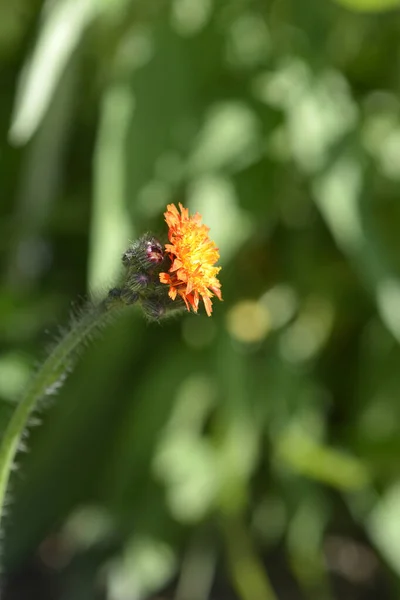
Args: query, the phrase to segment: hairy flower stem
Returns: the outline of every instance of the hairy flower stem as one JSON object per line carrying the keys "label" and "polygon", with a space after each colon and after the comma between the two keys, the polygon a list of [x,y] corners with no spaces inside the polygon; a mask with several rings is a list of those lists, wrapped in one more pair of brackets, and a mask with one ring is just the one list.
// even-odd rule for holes
{"label": "hairy flower stem", "polygon": [[44,397],[50,394],[61,382],[72,366],[74,360],[79,352],[85,345],[94,333],[107,323],[110,318],[124,304],[111,294],[107,298],[98,304],[87,308],[79,317],[74,320],[69,331],[58,343],[35,375],[18,405],[7,427],[0,444],[0,520],[3,516],[5,501],[10,475],[15,457],[25,430],[28,426],[30,417]]}
{"label": "hairy flower stem", "polygon": [[151,234],[146,234],[130,245],[122,257],[125,274],[119,287],[110,290],[106,298],[96,305],[90,305],[74,319],[68,331],[53,349],[32,380],[12,417],[0,442],[0,526],[4,514],[5,500],[12,468],[25,431],[29,425],[31,416],[45,397],[52,394],[62,383],[79,352],[91,338],[109,319],[114,313],[126,306],[139,304],[148,320],[157,322],[164,318],[181,312],[183,308],[183,301],[173,301],[168,294],[168,289],[160,281],[160,273],[162,269],[170,266],[169,260],[166,256],[162,244]]}

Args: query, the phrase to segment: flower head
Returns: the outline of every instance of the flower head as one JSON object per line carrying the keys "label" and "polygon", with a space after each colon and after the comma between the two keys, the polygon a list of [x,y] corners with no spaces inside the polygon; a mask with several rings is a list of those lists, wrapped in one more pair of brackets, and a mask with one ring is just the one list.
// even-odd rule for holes
{"label": "flower head", "polygon": [[212,305],[211,298],[215,295],[221,300],[220,283],[216,277],[221,268],[214,266],[219,258],[218,248],[208,235],[209,228],[201,223],[201,216],[197,213],[190,217],[188,210],[179,203],[180,213],[174,204],[169,204],[164,215],[169,228],[168,237],[171,244],[166,244],[165,249],[171,261],[171,266],[168,273],[160,273],[160,282],[170,285],[169,296],[174,301],[178,294],[184,301],[189,311],[191,306],[196,313],[198,309],[199,301],[201,295],[208,317],[212,312]]}

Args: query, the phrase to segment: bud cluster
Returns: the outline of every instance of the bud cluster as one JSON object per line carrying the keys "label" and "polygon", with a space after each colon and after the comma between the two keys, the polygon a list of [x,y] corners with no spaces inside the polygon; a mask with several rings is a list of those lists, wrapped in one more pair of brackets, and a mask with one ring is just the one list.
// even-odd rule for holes
{"label": "bud cluster", "polygon": [[145,314],[149,320],[158,320],[162,318],[185,308],[183,301],[178,300],[172,301],[168,294],[168,287],[160,281],[159,274],[163,271],[167,271],[170,267],[170,260],[161,243],[151,234],[146,234],[139,239],[132,243],[122,256],[122,262],[125,268],[125,276],[121,287],[112,289],[109,293],[109,302],[120,301],[127,305],[140,303]]}

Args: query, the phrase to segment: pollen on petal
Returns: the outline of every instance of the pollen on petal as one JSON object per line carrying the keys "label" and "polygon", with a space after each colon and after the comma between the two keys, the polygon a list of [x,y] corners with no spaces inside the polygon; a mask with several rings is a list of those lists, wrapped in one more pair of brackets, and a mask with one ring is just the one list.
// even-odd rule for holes
{"label": "pollen on petal", "polygon": [[189,216],[189,211],[179,203],[179,211],[174,204],[169,204],[164,214],[166,222],[169,228],[168,237],[170,243],[165,245],[165,250],[171,260],[171,266],[168,273],[160,273],[160,281],[170,286],[170,297],[179,295],[184,301],[188,310],[192,307],[193,311],[197,312],[200,298],[202,298],[208,316],[212,315],[212,305],[211,298],[215,296],[222,301],[221,286],[217,276],[221,268],[215,265],[219,259],[219,252],[217,246],[208,236],[209,228],[201,223],[201,216],[198,212],[194,216]]}

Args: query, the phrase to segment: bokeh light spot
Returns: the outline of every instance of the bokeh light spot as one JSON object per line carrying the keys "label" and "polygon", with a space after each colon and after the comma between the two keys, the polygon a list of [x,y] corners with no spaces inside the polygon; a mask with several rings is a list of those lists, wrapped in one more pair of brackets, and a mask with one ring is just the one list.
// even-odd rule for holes
{"label": "bokeh light spot", "polygon": [[266,306],[257,301],[251,300],[244,300],[239,302],[228,312],[226,320],[228,331],[233,338],[240,342],[248,344],[259,342],[263,340],[269,333],[271,326],[271,321],[270,314]]}

